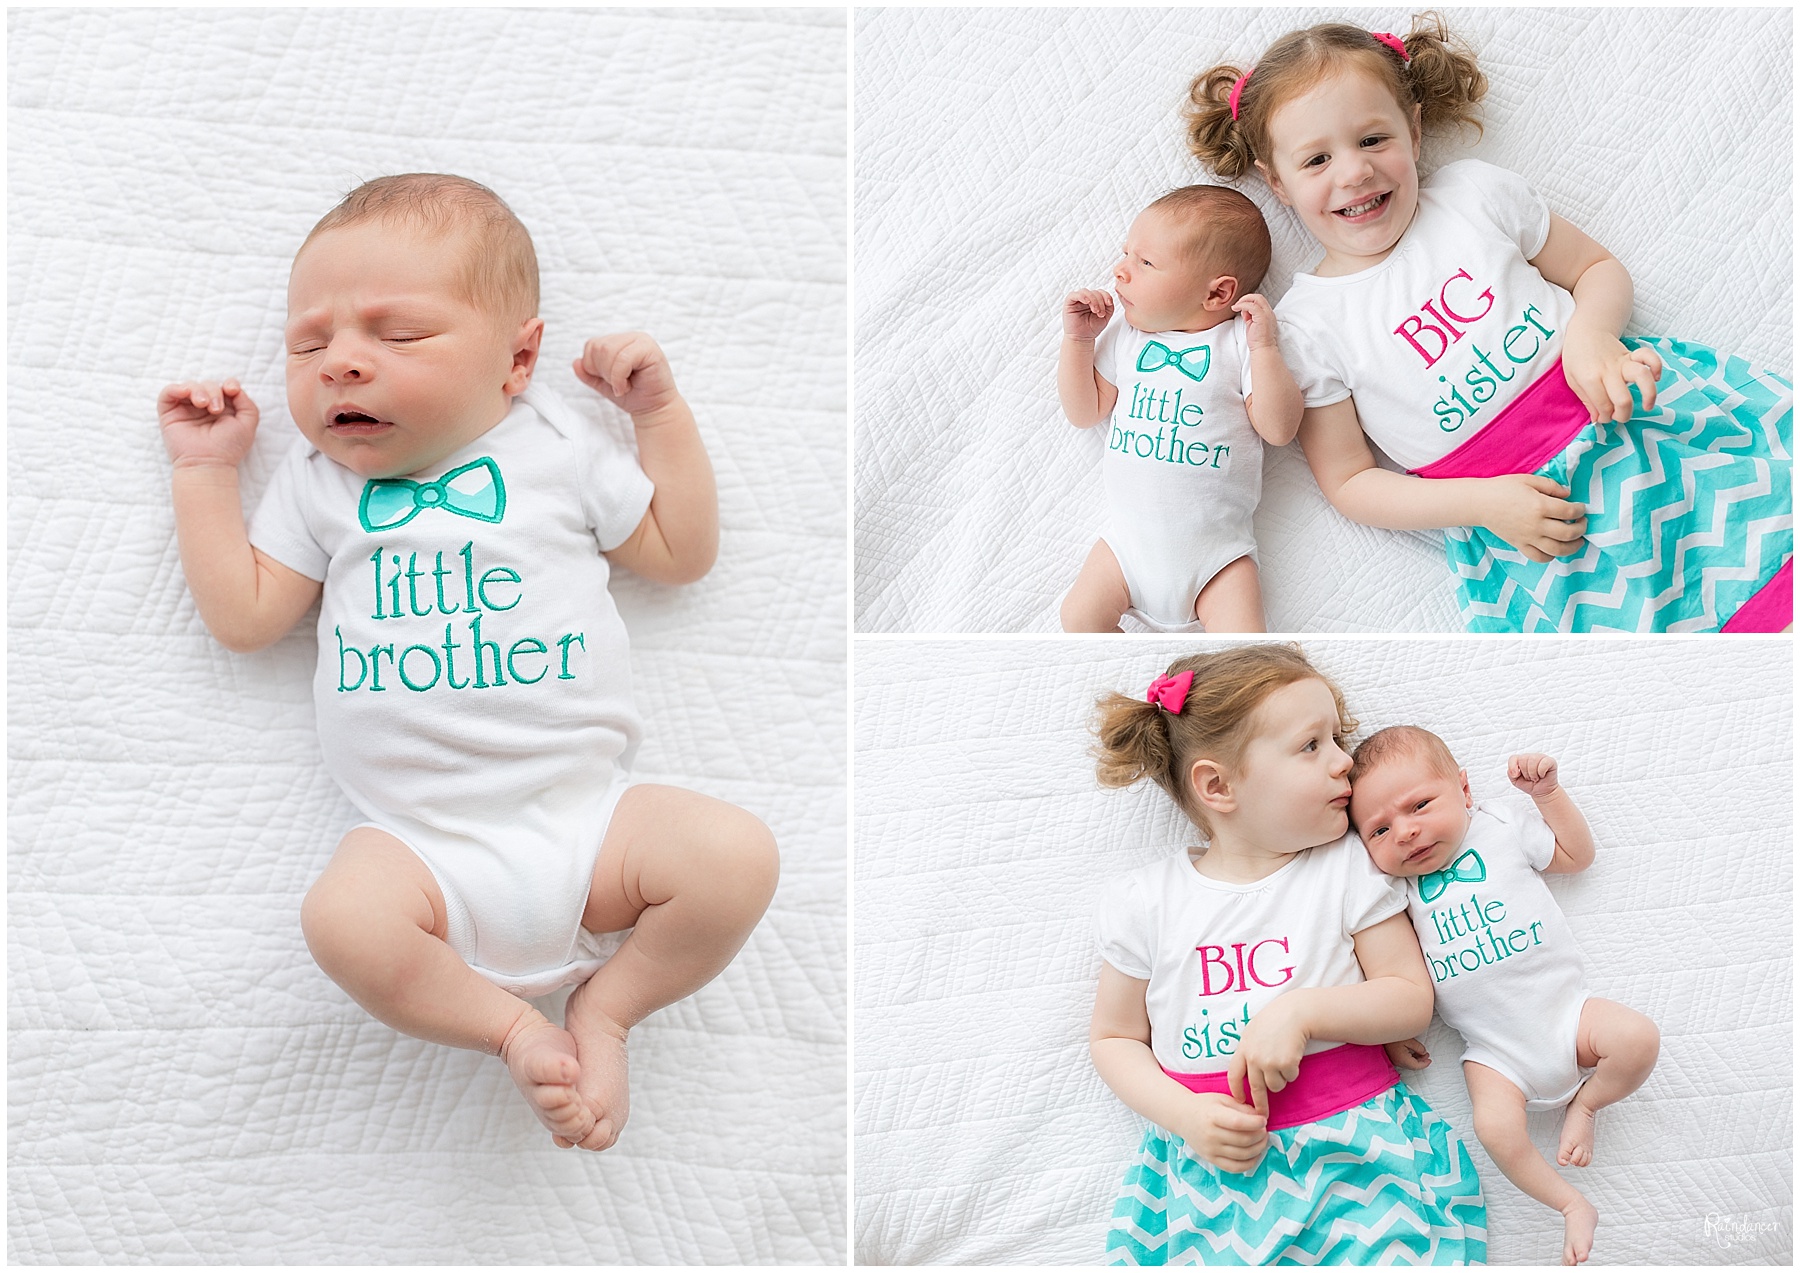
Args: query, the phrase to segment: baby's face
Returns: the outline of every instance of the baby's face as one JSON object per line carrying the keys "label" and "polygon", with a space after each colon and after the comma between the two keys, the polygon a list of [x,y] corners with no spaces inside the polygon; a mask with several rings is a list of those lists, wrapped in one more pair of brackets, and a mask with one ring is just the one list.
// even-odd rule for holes
{"label": "baby's face", "polygon": [[478,308],[458,287],[469,244],[462,235],[430,236],[413,229],[371,221],[326,231],[301,250],[290,275],[286,336],[289,410],[304,436],[322,453],[363,477],[391,477],[419,471],[449,456],[498,423],[529,382],[542,332],[542,321],[512,322]]}
{"label": "baby's face", "polygon": [[1123,307],[1125,319],[1134,329],[1147,332],[1198,330],[1217,321],[1204,307],[1209,276],[1205,262],[1191,262],[1185,255],[1184,233],[1174,219],[1162,210],[1152,208],[1142,212],[1130,227],[1120,260],[1113,267],[1114,291]]}
{"label": "baby's face", "polygon": [[1400,754],[1353,780],[1349,817],[1377,867],[1391,876],[1418,877],[1443,868],[1453,859],[1467,832],[1472,803],[1464,770],[1447,775],[1425,761]]}

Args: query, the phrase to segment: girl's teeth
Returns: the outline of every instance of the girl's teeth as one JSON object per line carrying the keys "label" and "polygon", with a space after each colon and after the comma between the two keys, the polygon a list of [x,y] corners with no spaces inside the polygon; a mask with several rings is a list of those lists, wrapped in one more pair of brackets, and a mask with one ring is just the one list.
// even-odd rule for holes
{"label": "girl's teeth", "polygon": [[1382,196],[1378,196],[1362,204],[1341,209],[1342,215],[1353,216],[1360,215],[1374,209],[1381,201]]}

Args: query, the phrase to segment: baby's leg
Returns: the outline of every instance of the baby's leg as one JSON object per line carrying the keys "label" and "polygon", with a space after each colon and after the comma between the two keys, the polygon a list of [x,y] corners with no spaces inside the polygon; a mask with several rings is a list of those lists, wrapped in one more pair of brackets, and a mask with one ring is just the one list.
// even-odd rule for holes
{"label": "baby's leg", "polygon": [[1652,1020],[1619,1003],[1593,997],[1586,1001],[1579,1016],[1577,1058],[1579,1065],[1596,1069],[1570,1102],[1562,1131],[1558,1159],[1561,1165],[1585,1167],[1592,1161],[1597,1110],[1622,1099],[1640,1087],[1653,1068],[1659,1052],[1660,1032]]}
{"label": "baby's leg", "polygon": [[1065,632],[1119,632],[1119,620],[1130,606],[1129,588],[1115,555],[1104,540],[1097,540],[1061,604],[1061,622]]}
{"label": "baby's leg", "polygon": [[1257,565],[1251,557],[1245,556],[1233,561],[1212,577],[1202,589],[1196,600],[1195,614],[1209,634],[1219,632],[1259,633],[1266,630]]}
{"label": "baby's leg", "polygon": [[1524,1193],[1562,1213],[1565,1221],[1564,1264],[1577,1264],[1589,1258],[1598,1213],[1581,1193],[1561,1178],[1530,1141],[1526,1123],[1525,1096],[1519,1088],[1494,1069],[1472,1061],[1464,1061],[1465,1078],[1471,1099],[1476,1135],[1497,1167]]}
{"label": "baby's leg", "polygon": [[649,1014],[692,993],[718,975],[737,953],[766,909],[775,887],[780,865],[772,835],[756,817],[730,804],[672,786],[640,785],[629,788],[619,800],[603,840],[582,925],[592,932],[633,931],[606,963],[568,998],[564,1022],[576,1041],[580,1062],[578,1088],[596,1120],[591,1133],[570,1139],[587,1149],[604,1150],[615,1141],[628,1115],[626,1033]]}
{"label": "baby's leg", "polygon": [[557,1136],[573,1142],[592,1133],[593,1116],[578,1090],[579,1066],[574,1038],[528,1005],[475,973],[446,943],[448,926],[441,892],[426,865],[399,840],[374,828],[360,827],[348,833],[302,904],[302,928],[317,964],[365,1010],[394,1029],[427,1041],[499,1055],[541,1122]]}

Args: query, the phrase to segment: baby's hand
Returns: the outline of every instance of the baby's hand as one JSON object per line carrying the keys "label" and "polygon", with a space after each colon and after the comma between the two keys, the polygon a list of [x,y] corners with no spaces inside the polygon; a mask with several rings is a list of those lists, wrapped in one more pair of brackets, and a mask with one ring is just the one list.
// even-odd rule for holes
{"label": "baby's hand", "polygon": [[1254,350],[1263,348],[1278,347],[1278,329],[1274,313],[1263,295],[1252,293],[1246,295],[1233,305],[1233,310],[1243,315],[1248,325],[1247,340],[1248,348]]}
{"label": "baby's hand", "polygon": [[259,420],[259,409],[234,378],[221,382],[185,382],[166,386],[158,396],[159,425],[166,448],[177,467],[212,465],[237,466],[249,452]]}
{"label": "baby's hand", "polygon": [[1631,419],[1634,408],[1629,388],[1636,384],[1645,410],[1655,407],[1657,383],[1664,367],[1659,356],[1649,348],[1627,349],[1615,336],[1574,326],[1566,336],[1562,356],[1566,382],[1587,410],[1590,421],[1612,420],[1622,424]]}
{"label": "baby's hand", "polygon": [[642,332],[624,332],[591,339],[585,344],[583,354],[573,365],[578,378],[636,419],[679,401],[680,397],[666,356],[654,339]]}
{"label": "baby's hand", "polygon": [[1219,1093],[1193,1093],[1184,1104],[1183,1116],[1168,1130],[1182,1137],[1189,1151],[1197,1158],[1221,1170],[1243,1174],[1255,1170],[1268,1146],[1266,1115]]}
{"label": "baby's hand", "polygon": [[1429,1067],[1432,1058],[1420,1040],[1415,1038],[1386,1044],[1385,1049],[1391,1061],[1401,1068],[1419,1070]]}
{"label": "baby's hand", "polygon": [[1529,753],[1514,756],[1509,760],[1508,777],[1515,787],[1536,799],[1553,795],[1559,788],[1557,773],[1557,763],[1553,757],[1537,753]]}
{"label": "baby's hand", "polygon": [[1484,479],[1482,507],[1477,509],[1473,523],[1483,526],[1520,551],[1531,561],[1542,563],[1580,551],[1586,529],[1585,505],[1567,500],[1568,489],[1549,478],[1535,474],[1513,474]]}
{"label": "baby's hand", "polygon": [[1082,289],[1068,294],[1063,305],[1063,323],[1065,337],[1092,342],[1104,330],[1114,311],[1115,301],[1110,292],[1098,289]]}

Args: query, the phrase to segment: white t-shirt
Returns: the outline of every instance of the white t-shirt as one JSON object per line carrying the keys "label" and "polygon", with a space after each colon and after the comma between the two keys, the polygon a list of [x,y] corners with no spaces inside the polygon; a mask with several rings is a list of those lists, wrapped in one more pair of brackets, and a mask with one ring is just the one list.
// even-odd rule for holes
{"label": "white t-shirt", "polygon": [[1402,467],[1415,471],[1444,456],[1481,430],[1521,391],[1556,364],[1575,302],[1568,292],[1546,280],[1530,262],[1547,240],[1551,215],[1545,202],[1517,175],[1476,159],[1447,164],[1421,185],[1416,216],[1389,257],[1369,269],[1340,278],[1298,274],[1277,307],[1285,356],[1310,408],[1353,398],[1365,434]]}
{"label": "white t-shirt", "polygon": [[499,424],[441,463],[401,481],[369,482],[309,447],[301,447],[277,473],[250,524],[250,542],[273,558],[324,585],[318,627],[319,661],[313,686],[325,765],[363,813],[379,821],[403,820],[481,842],[497,820],[527,817],[544,821],[547,835],[604,791],[614,764],[638,738],[626,633],[607,588],[610,567],[601,553],[628,539],[647,509],[653,487],[626,446],[540,389],[518,399]]}
{"label": "white t-shirt", "polygon": [[[1354,833],[1336,842],[1306,851],[1263,880],[1248,884],[1230,883],[1202,876],[1184,851],[1120,876],[1109,884],[1097,913],[1101,956],[1126,976],[1150,982],[1146,994],[1152,1049],[1162,1067],[1176,1073],[1212,1073],[1227,1070],[1244,1026],[1260,1008],[1290,988],[1354,985],[1366,980],[1354,953],[1353,935],[1405,909],[1403,889],[1375,868]],[[1336,1048],[1341,1041],[1312,1040],[1308,1054]]]}
{"label": "white t-shirt", "polygon": [[1408,910],[1432,976],[1439,1015],[1465,1037],[1474,1059],[1483,1060],[1482,1048],[1501,1056],[1506,1072],[1531,1074],[1548,1037],[1566,1020],[1576,1020],[1587,995],[1582,959],[1573,934],[1540,875],[1554,855],[1555,837],[1529,796],[1520,795],[1476,804],[1460,853],[1439,875],[1406,880]]}

